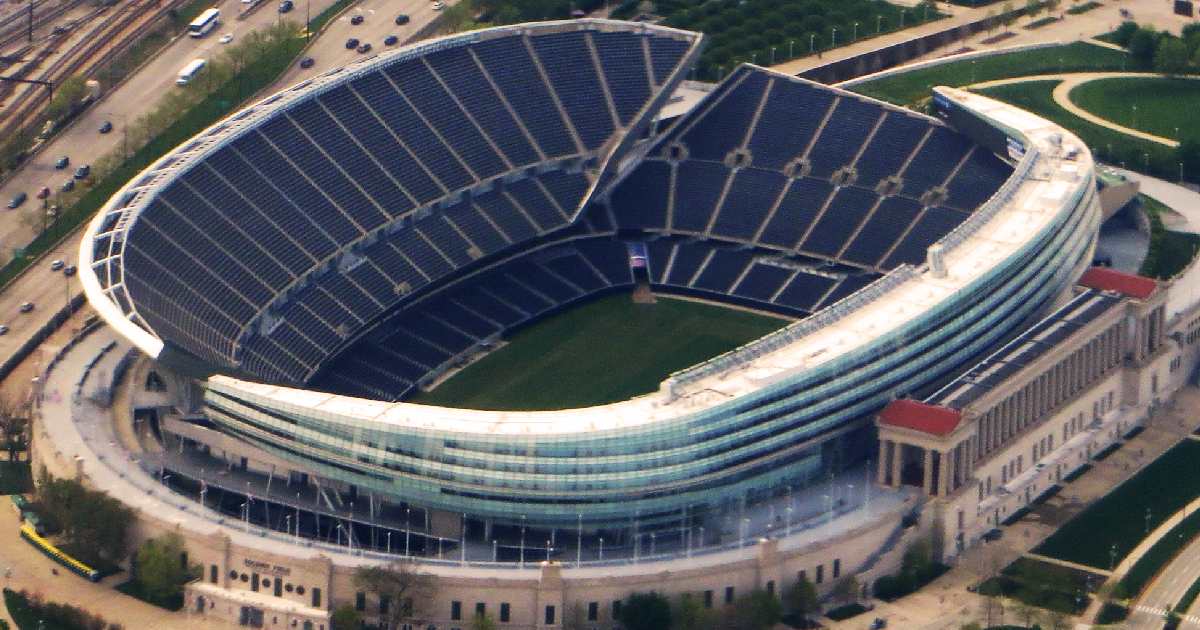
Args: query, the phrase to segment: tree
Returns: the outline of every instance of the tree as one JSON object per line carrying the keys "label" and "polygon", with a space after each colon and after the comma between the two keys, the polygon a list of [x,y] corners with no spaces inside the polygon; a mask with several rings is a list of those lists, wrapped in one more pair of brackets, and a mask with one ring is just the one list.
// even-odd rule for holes
{"label": "tree", "polygon": [[1139,28],[1136,22],[1130,21],[1124,21],[1112,32],[1112,38],[1115,43],[1123,47],[1128,47],[1134,34],[1138,32]]}
{"label": "tree", "polygon": [[359,612],[355,609],[353,605],[347,603],[339,606],[334,610],[331,616],[331,630],[358,630],[361,628],[362,618]]}
{"label": "tree", "polygon": [[57,120],[68,114],[79,102],[86,91],[86,79],[81,75],[74,75],[55,85],[54,96],[46,110],[47,119]]}
{"label": "tree", "polygon": [[410,558],[385,565],[372,565],[359,568],[355,573],[353,580],[356,587],[360,590],[393,603],[380,617],[381,627],[385,630],[395,630],[403,620],[422,616],[421,604],[432,599],[435,593],[435,583],[430,575],[419,572],[417,563]]}
{"label": "tree", "polygon": [[0,395],[0,447],[8,452],[9,461],[19,461],[19,454],[25,450],[27,442],[28,416],[25,409],[17,404],[7,396]]}
{"label": "tree", "polygon": [[700,601],[690,593],[683,593],[676,601],[672,609],[672,630],[712,630],[715,626],[716,620],[714,611],[704,608]]}
{"label": "tree", "polygon": [[39,477],[37,496],[44,515],[50,520],[52,526],[61,529],[67,542],[71,545],[73,554],[86,563],[117,562],[125,558],[128,551],[128,526],[134,519],[133,512],[122,503],[101,492],[90,490],[74,479],[57,479],[44,472]]}
{"label": "tree", "polygon": [[1025,10],[1025,14],[1032,19],[1038,15],[1042,10],[1044,6],[1040,0],[1026,0]]}
{"label": "tree", "polygon": [[485,613],[483,614],[476,614],[472,619],[469,626],[468,626],[470,630],[497,630],[497,624],[493,618]]}
{"label": "tree", "polygon": [[1032,627],[1040,613],[1038,608],[1027,603],[1023,602],[1017,602],[1016,607],[1015,614],[1023,623],[1027,627]]}
{"label": "tree", "polygon": [[660,630],[671,627],[672,616],[670,604],[666,597],[657,593],[640,593],[636,592],[627,597],[615,619],[627,630]]}
{"label": "tree", "polygon": [[1048,14],[1054,13],[1059,7],[1061,3],[1061,0],[1043,0],[1043,5]]}
{"label": "tree", "polygon": [[806,577],[802,577],[783,593],[783,603],[789,612],[802,618],[802,619],[817,612],[819,608],[817,592],[813,584]]}
{"label": "tree", "polygon": [[1048,630],[1065,630],[1071,626],[1068,620],[1067,615],[1060,611],[1052,610],[1046,614],[1047,619],[1046,619]]}
{"label": "tree", "polygon": [[756,590],[737,599],[726,611],[724,626],[730,630],[767,630],[779,622],[782,616],[782,607],[777,597],[763,590]]}
{"label": "tree", "polygon": [[1007,32],[1018,17],[1011,2],[1007,2],[1002,6],[1001,11],[1000,18]]}
{"label": "tree", "polygon": [[1154,55],[1154,67],[1157,72],[1170,76],[1175,76],[1185,73],[1188,67],[1188,56],[1186,46],[1180,39],[1172,37],[1162,37]]}
{"label": "tree", "polygon": [[835,600],[842,604],[847,604],[858,600],[860,587],[859,581],[853,576],[848,576],[838,581],[834,586],[831,594]]}
{"label": "tree", "polygon": [[1128,47],[1129,53],[1136,63],[1144,67],[1149,67],[1153,62],[1157,46],[1158,34],[1151,29],[1145,28],[1139,28],[1131,37]]}
{"label": "tree", "polygon": [[135,579],[143,595],[152,602],[164,607],[173,607],[181,596],[186,583],[198,575],[199,567],[186,567],[184,560],[186,551],[182,537],[173,532],[146,541],[139,549],[136,556],[136,570]]}

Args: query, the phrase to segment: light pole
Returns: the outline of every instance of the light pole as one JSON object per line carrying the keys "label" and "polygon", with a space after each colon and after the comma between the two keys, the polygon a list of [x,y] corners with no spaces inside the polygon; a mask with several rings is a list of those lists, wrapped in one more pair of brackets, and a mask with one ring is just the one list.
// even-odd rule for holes
{"label": "light pole", "polygon": [[1179,164],[1179,180],[1182,185],[1184,179],[1183,174],[1183,164],[1181,161]]}
{"label": "light pole", "polygon": [[389,555],[391,554],[391,544],[390,540],[391,536],[391,532],[390,530],[386,532],[386,548]]}
{"label": "light pole", "polygon": [[772,46],[770,50],[771,51],[770,60],[771,65],[775,64],[776,47]]}
{"label": "light pole", "polygon": [[830,49],[836,48],[836,35],[837,29],[836,27],[832,27],[831,44]]}
{"label": "light pole", "polygon": [[1145,513],[1145,535],[1149,535],[1149,529],[1151,517],[1151,510],[1148,506]]}
{"label": "light pole", "polygon": [[650,546],[650,555],[652,558],[655,554],[656,533],[651,531],[650,536],[651,543]]}
{"label": "light pole", "polygon": [[493,552],[492,556],[493,562],[498,562],[498,540],[493,539]]}
{"label": "light pole", "polygon": [[406,516],[405,543],[405,556],[410,557],[410,535],[411,529],[410,508],[405,508]]}
{"label": "light pole", "polygon": [[859,21],[858,23],[857,21],[853,23],[853,30],[852,41],[856,41],[857,37],[857,29],[859,25]]}
{"label": "light pole", "polygon": [[795,58],[794,57],[794,48],[795,40],[793,40],[795,39],[789,40],[789,59]]}
{"label": "light pole", "polygon": [[881,31],[881,27],[882,15],[877,15],[877,19],[876,21],[877,23],[876,34],[879,34]]}
{"label": "light pole", "polygon": [[599,536],[599,548],[598,557],[600,561],[603,561],[603,550],[604,538]]}
{"label": "light pole", "polygon": [[576,565],[577,567],[581,564],[582,541],[582,515],[577,513],[577,550]]}
{"label": "light pole", "polygon": [[522,522],[520,542],[520,564],[521,568],[524,568],[525,562],[525,553],[526,515],[522,515]]}
{"label": "light pole", "polygon": [[815,33],[811,33],[813,34],[810,34],[810,54],[814,53],[815,39]]}
{"label": "light pole", "polygon": [[903,10],[901,10],[900,17],[900,23],[899,28],[903,30],[904,24],[904,19],[906,12]]}
{"label": "light pole", "polygon": [[1132,127],[1135,128],[1137,127],[1137,105],[1133,103],[1132,108],[1132,119],[1133,117]]}

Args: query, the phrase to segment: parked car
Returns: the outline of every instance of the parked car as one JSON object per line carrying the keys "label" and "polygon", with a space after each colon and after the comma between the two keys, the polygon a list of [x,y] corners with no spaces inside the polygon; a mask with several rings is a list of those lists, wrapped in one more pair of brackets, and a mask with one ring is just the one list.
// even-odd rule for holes
{"label": "parked car", "polygon": [[84,179],[90,175],[90,165],[83,165],[78,167],[75,171],[74,176],[75,179]]}
{"label": "parked car", "polygon": [[69,179],[64,182],[60,188],[61,192],[70,192],[75,187],[75,183],[74,179]]}
{"label": "parked car", "polygon": [[873,622],[869,626],[870,630],[881,630],[887,627],[887,620],[884,618],[875,618]]}
{"label": "parked car", "polygon": [[61,170],[66,168],[70,164],[70,160],[68,156],[62,156],[56,160],[54,167],[57,170]]}
{"label": "parked car", "polygon": [[112,122],[105,120],[99,128],[99,134],[106,134],[112,131],[113,127]]}
{"label": "parked car", "polygon": [[357,47],[357,52],[363,54],[368,53],[372,48],[372,44],[364,42]]}
{"label": "parked car", "polygon": [[39,199],[46,199],[50,196],[51,192],[49,187],[42,186],[39,190],[35,196]]}
{"label": "parked car", "polygon": [[356,38],[349,38],[345,44],[345,49],[355,49],[359,44],[359,40]]}
{"label": "parked car", "polygon": [[313,67],[316,61],[311,57],[305,57],[299,62],[299,67],[303,69],[307,69]]}
{"label": "parked car", "polygon": [[444,3],[439,0],[434,2],[432,7],[434,11],[441,11],[445,7]]}
{"label": "parked car", "polygon": [[35,304],[32,302],[27,301],[22,303],[19,307],[19,311],[22,313],[28,313],[34,310]]}
{"label": "parked car", "polygon": [[987,542],[997,541],[1001,539],[1003,535],[1003,530],[997,528],[993,528],[986,532],[982,535],[982,539]]}
{"label": "parked car", "polygon": [[51,271],[58,271],[64,268],[65,264],[63,260],[59,259],[54,259],[50,265]]}
{"label": "parked car", "polygon": [[222,44],[226,44],[230,43],[233,39],[233,33],[225,33],[220,37],[218,41]]}
{"label": "parked car", "polygon": [[350,22],[353,25],[358,25],[362,24],[364,20],[364,16],[361,14],[357,14],[351,17]]}
{"label": "parked car", "polygon": [[395,19],[395,25],[404,25],[410,23],[410,17],[405,14],[399,14]]}
{"label": "parked car", "polygon": [[292,0],[283,0],[279,5],[279,13],[288,13],[294,8],[294,4]]}
{"label": "parked car", "polygon": [[0,335],[5,335],[8,331],[9,330],[8,326],[0,324]]}
{"label": "parked car", "polygon": [[14,209],[20,206],[25,202],[27,198],[27,194],[24,192],[19,192],[9,202],[7,207],[10,209]]}
{"label": "parked car", "polygon": [[395,35],[388,35],[383,41],[384,45],[388,46],[392,46],[398,44],[398,37]]}
{"label": "parked car", "polygon": [[75,265],[68,265],[63,271],[64,275],[68,277],[75,276],[77,269]]}

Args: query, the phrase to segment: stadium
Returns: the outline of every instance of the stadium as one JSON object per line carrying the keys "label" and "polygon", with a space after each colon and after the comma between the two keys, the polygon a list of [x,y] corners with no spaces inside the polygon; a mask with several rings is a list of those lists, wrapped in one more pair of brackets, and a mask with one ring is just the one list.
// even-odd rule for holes
{"label": "stadium", "polygon": [[[91,222],[80,252],[80,278],[89,301],[109,326],[163,369],[180,375],[178,417],[158,419],[180,448],[158,464],[185,492],[188,478],[210,493],[223,481],[203,474],[223,464],[247,476],[245,491],[227,480],[223,492],[241,496],[213,509],[312,539],[390,555],[403,535],[406,555],[496,564],[559,560],[579,566],[734,549],[887,513],[896,517],[830,566],[832,575],[869,568],[896,543],[899,519],[919,516],[919,504],[899,481],[872,489],[880,454],[875,415],[893,400],[924,399],[1073,297],[1073,287],[1091,260],[1100,218],[1090,153],[1072,135],[1047,121],[985,98],[938,87],[932,117],[752,65],[742,65],[714,86],[685,81],[702,45],[700,34],[643,24],[583,19],[494,28],[435,39],[352,64],[268,97],[208,129],[134,178]],[[582,407],[484,408],[422,404],[422,399],[515,343],[515,334],[607,296],[633,302],[684,300],[770,316],[767,334],[660,377],[654,391]],[[249,490],[252,475],[279,477],[297,503]],[[637,366],[609,365],[595,371],[636,371]]]}

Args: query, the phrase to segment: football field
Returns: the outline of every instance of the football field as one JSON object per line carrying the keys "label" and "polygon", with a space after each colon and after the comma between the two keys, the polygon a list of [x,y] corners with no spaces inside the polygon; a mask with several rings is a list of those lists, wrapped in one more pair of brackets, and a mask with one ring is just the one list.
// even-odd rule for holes
{"label": "football field", "polygon": [[659,296],[656,304],[634,304],[629,293],[617,293],[577,306],[514,333],[506,345],[452,376],[431,392],[419,394],[412,402],[444,406],[499,410],[551,410],[596,405],[622,400],[656,390],[665,376],[762,336],[787,324],[787,320],[698,302]]}

